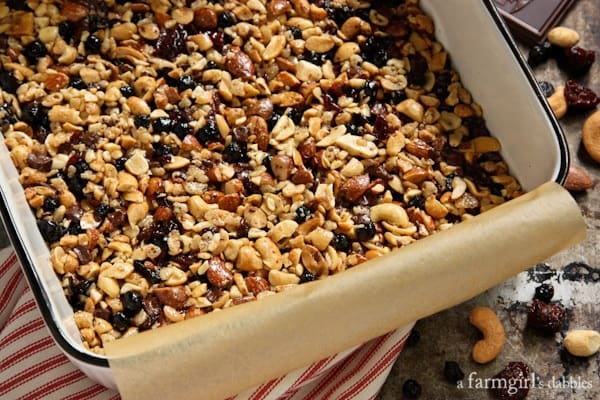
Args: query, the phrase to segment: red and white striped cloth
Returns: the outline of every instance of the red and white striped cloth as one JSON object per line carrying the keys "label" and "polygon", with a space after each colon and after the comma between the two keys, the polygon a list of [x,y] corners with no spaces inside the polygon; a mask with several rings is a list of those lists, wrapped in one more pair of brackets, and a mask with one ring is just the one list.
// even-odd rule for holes
{"label": "red and white striped cloth", "polygon": [[[45,326],[30,289],[27,285],[17,259],[11,248],[0,251],[0,399],[12,400],[57,399],[82,400],[120,400],[118,392],[99,385],[88,378],[68,360],[54,342]],[[405,342],[409,329],[404,328],[375,339],[353,350],[319,361],[304,369],[266,383],[235,397],[230,400],[362,400],[375,398]]]}

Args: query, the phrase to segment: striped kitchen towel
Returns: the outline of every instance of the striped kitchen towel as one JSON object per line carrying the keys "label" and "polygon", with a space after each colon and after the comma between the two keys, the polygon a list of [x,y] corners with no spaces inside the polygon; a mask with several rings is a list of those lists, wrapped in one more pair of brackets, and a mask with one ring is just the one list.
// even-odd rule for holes
{"label": "striped kitchen towel", "polygon": [[[83,400],[120,400],[119,392],[96,384],[72,364],[55,344],[44,324],[30,288],[26,284],[17,259],[11,248],[0,250],[0,398],[9,400],[60,399]],[[356,348],[317,362],[308,367],[286,375],[236,396],[231,400],[330,400],[371,399],[375,398],[406,340],[411,327],[405,327],[370,341]]]}

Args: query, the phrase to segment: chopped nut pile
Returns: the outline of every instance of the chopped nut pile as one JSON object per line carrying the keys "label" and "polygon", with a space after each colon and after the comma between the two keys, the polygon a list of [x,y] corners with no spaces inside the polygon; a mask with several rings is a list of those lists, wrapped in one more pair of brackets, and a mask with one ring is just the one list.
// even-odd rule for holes
{"label": "chopped nut pile", "polygon": [[420,10],[416,0],[378,2],[285,0],[209,1],[32,0],[0,4],[0,115],[3,135],[40,230],[50,249],[51,263],[61,281],[86,347],[101,354],[107,341],[257,299],[341,271],[418,240],[520,195],[522,190],[499,155],[500,143],[490,135],[480,109],[449,64],[449,55],[433,36],[433,21]]}

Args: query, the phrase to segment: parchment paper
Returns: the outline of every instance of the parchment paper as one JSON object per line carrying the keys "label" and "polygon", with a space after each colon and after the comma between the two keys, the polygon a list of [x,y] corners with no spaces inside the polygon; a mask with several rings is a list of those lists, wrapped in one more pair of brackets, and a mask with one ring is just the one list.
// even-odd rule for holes
{"label": "parchment paper", "polygon": [[264,299],[115,341],[106,345],[108,358],[123,400],[162,398],[220,400],[383,334],[401,326],[467,300],[523,270],[584,239],[585,226],[577,205],[568,192],[555,183],[548,183],[518,198],[469,220],[389,254],[320,281],[305,284],[293,289]]}

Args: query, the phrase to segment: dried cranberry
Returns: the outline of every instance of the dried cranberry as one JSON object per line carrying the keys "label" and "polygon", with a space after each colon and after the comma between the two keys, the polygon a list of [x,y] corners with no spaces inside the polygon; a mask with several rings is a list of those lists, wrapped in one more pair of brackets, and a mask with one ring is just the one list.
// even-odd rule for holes
{"label": "dried cranberry", "polygon": [[591,90],[573,80],[568,80],[565,85],[564,93],[569,110],[584,111],[595,108],[600,102],[600,98]]}
{"label": "dried cranberry", "polygon": [[570,47],[562,50],[557,57],[558,65],[568,73],[573,76],[580,76],[588,72],[595,60],[595,52],[578,47]]}
{"label": "dried cranberry", "polygon": [[543,283],[539,286],[535,288],[535,294],[534,299],[538,299],[546,303],[549,303],[554,295],[554,289],[552,285]]}
{"label": "dried cranberry", "polygon": [[496,375],[495,375],[493,380],[494,384],[490,390],[495,397],[501,400],[521,400],[525,398],[529,391],[530,382],[529,379],[530,372],[528,366],[521,362],[510,362],[505,368]]}
{"label": "dried cranberry", "polygon": [[546,303],[538,299],[535,299],[529,304],[528,309],[527,322],[530,327],[537,329],[545,333],[555,333],[560,331],[562,327],[565,314],[564,308],[559,305]]}

